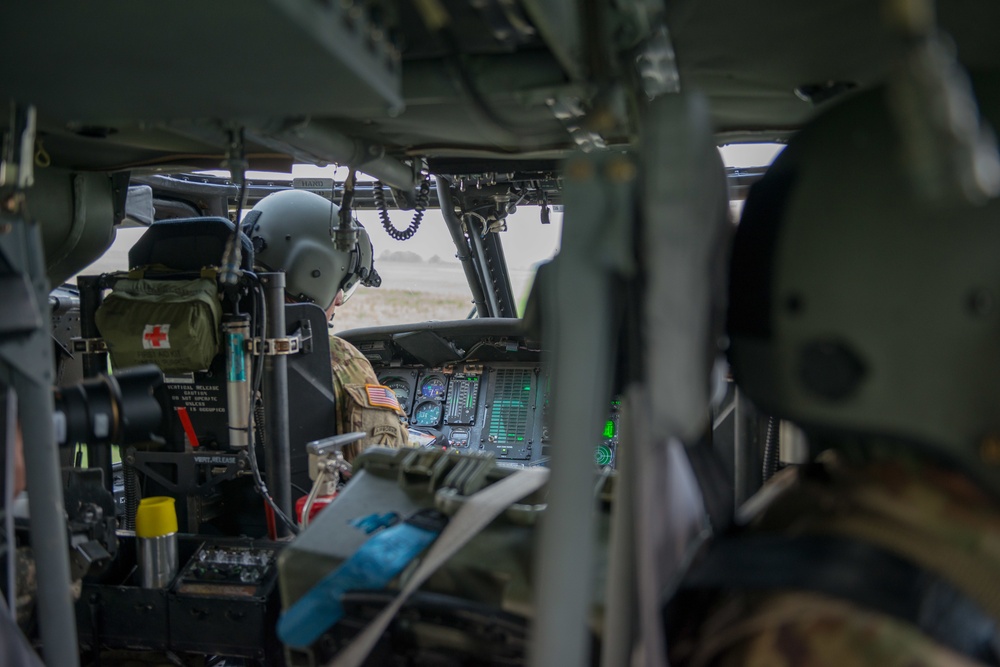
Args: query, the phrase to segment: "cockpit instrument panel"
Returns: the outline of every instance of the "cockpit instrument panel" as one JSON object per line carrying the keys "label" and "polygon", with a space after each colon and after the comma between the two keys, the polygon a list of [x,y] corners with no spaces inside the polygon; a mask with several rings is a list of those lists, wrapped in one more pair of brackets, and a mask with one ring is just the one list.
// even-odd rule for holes
{"label": "cockpit instrument panel", "polygon": [[[393,389],[412,426],[437,437],[437,443],[457,448],[493,452],[497,460],[512,465],[540,465],[547,461],[551,443],[546,422],[549,383],[539,363],[494,363],[462,364],[437,368],[405,367],[384,368],[378,371],[380,382]],[[612,401],[603,429],[595,438],[594,461],[598,467],[616,467],[620,401]]]}
{"label": "cockpit instrument panel", "polygon": [[[501,466],[546,466],[553,449],[561,444],[551,437],[549,403],[551,391],[551,378],[541,362],[542,346],[536,335],[525,328],[523,321],[513,318],[478,318],[469,320],[431,321],[414,324],[381,326],[344,332],[340,335],[357,347],[371,362],[381,382],[392,388],[408,417],[414,440],[431,447],[446,447],[492,453]],[[597,467],[615,468],[618,456],[620,401],[611,401],[604,419],[597,424],[591,447],[579,455],[592,457]]]}

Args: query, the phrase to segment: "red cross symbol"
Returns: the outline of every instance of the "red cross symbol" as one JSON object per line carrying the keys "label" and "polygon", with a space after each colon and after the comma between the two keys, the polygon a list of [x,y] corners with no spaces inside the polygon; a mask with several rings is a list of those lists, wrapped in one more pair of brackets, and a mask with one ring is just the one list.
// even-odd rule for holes
{"label": "red cross symbol", "polygon": [[143,339],[147,343],[146,348],[154,348],[169,347],[168,338],[168,333],[161,329],[161,325],[147,325],[146,329],[143,335]]}

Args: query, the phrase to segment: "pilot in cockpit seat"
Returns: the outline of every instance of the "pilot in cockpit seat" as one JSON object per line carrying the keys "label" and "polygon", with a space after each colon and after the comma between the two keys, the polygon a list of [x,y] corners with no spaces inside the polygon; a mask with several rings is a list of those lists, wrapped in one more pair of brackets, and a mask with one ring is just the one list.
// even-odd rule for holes
{"label": "pilot in cockpit seat", "polygon": [[[254,243],[256,262],[266,270],[286,272],[286,297],[289,302],[312,302],[325,310],[328,318],[332,318],[336,308],[344,304],[359,284],[375,285],[379,282],[373,269],[373,246],[363,227],[359,229],[358,242],[350,252],[338,251],[330,233],[331,227],[338,219],[340,207],[319,195],[303,190],[286,190],[269,195],[260,201],[247,216],[245,230]],[[361,450],[374,445],[393,447],[404,446],[408,440],[405,416],[391,390],[381,385],[369,361],[351,343],[330,334],[330,348],[338,427],[338,433],[364,431],[368,437],[344,448],[344,457],[349,463]]]}
{"label": "pilot in cockpit seat", "polygon": [[[801,425],[808,434],[813,463],[781,472],[741,509],[741,526],[709,547],[693,565],[667,611],[672,665],[866,665],[889,666],[1000,664],[1000,261],[1000,199],[978,204],[929,200],[915,183],[900,137],[902,131],[882,88],[859,94],[829,109],[798,133],[749,195],[733,248],[728,330],[732,368],[737,383],[758,408]],[[1000,128],[1000,77],[977,83],[981,113]]]}

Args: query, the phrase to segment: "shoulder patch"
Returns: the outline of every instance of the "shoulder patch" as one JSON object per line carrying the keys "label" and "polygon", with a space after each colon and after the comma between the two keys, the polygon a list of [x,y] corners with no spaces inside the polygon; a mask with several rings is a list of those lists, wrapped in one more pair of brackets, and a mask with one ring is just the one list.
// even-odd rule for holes
{"label": "shoulder patch", "polygon": [[381,385],[366,384],[365,389],[370,406],[391,408],[401,412],[401,408],[395,395],[391,388]]}

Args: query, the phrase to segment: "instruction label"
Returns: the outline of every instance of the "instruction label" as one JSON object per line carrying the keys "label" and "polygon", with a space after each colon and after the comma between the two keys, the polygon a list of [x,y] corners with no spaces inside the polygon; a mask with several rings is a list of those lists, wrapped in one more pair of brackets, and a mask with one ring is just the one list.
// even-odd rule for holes
{"label": "instruction label", "polygon": [[175,405],[187,407],[188,413],[213,414],[226,412],[226,406],[221,393],[212,388],[186,384],[167,384],[167,388],[171,399]]}

